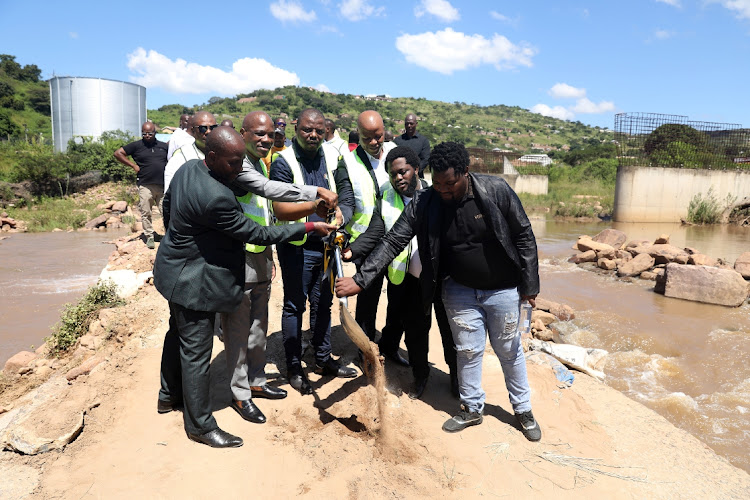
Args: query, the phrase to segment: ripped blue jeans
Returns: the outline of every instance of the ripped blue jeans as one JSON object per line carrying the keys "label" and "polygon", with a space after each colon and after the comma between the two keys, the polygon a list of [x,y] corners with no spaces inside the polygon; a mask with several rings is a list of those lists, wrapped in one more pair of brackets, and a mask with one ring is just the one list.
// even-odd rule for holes
{"label": "ripped blue jeans", "polygon": [[487,336],[501,364],[510,401],[515,413],[531,411],[530,389],[528,381],[525,360],[518,331],[518,322],[520,301],[517,289],[483,290],[469,288],[459,284],[449,277],[443,283],[442,296],[456,347],[460,400],[471,412],[483,412],[486,393],[482,390],[482,363]]}

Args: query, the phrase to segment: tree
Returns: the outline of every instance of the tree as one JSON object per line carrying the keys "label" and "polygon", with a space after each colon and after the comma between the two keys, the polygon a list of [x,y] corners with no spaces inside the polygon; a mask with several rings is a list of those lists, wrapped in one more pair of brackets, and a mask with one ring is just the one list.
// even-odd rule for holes
{"label": "tree", "polygon": [[4,71],[6,75],[14,79],[19,79],[21,71],[21,66],[15,60],[15,56],[10,55],[6,54],[0,54],[0,68]]}
{"label": "tree", "polygon": [[38,82],[41,75],[41,69],[32,63],[31,65],[25,65],[21,71],[20,70],[19,79],[32,82]]}
{"label": "tree", "polygon": [[659,151],[665,151],[671,143],[678,142],[688,145],[694,146],[696,152],[701,152],[706,150],[707,142],[705,134],[689,126],[681,124],[665,124],[658,127],[650,133],[644,144],[644,150],[647,155],[651,156]]}
{"label": "tree", "polygon": [[49,88],[45,86],[46,87],[32,88],[27,92],[29,102],[34,110],[47,116],[50,116],[51,112],[50,107],[50,99]]}
{"label": "tree", "polygon": [[14,136],[20,134],[20,128],[11,120],[10,115],[6,110],[0,108],[0,136],[6,137],[9,136]]}

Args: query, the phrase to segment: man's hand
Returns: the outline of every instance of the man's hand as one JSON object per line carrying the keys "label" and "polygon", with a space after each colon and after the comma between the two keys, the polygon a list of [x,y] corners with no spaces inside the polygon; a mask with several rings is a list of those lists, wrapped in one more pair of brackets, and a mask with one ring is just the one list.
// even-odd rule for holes
{"label": "man's hand", "polygon": [[336,226],[322,222],[314,222],[314,232],[322,236],[326,236],[337,229]]}
{"label": "man's hand", "polygon": [[353,253],[350,247],[346,247],[346,248],[342,250],[341,256],[343,261],[348,262],[350,262],[352,258]]}
{"label": "man's hand", "polygon": [[346,297],[354,295],[360,293],[363,289],[350,277],[346,277],[342,278],[337,278],[335,284],[335,289],[337,297]]}
{"label": "man's hand", "polygon": [[528,301],[531,306],[535,308],[536,307],[535,298],[537,297],[537,293],[533,295],[521,295],[521,300],[523,301],[524,300]]}
{"label": "man's hand", "polygon": [[271,261],[272,267],[271,280],[272,282],[275,280],[277,271],[276,269],[275,262]]}
{"label": "man's hand", "polygon": [[320,199],[315,202],[316,203],[315,214],[325,220],[327,219],[328,210],[329,210],[324,201],[324,200]]}
{"label": "man's hand", "polygon": [[320,200],[322,200],[325,205],[328,209],[332,209],[337,206],[338,196],[337,194],[327,189],[318,186],[317,191],[317,195]]}
{"label": "man's hand", "polygon": [[337,227],[341,227],[343,223],[343,214],[340,208],[340,207],[337,206],[335,212],[335,216],[334,223]]}

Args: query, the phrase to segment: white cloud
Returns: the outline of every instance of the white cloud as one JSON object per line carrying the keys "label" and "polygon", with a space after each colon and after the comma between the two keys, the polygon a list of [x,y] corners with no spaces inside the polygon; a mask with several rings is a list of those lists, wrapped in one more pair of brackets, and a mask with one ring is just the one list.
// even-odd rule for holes
{"label": "white cloud", "polygon": [[664,40],[672,37],[676,33],[667,30],[657,29],[654,33],[655,38],[660,40]]}
{"label": "white cloud", "polygon": [[739,19],[750,19],[750,0],[713,0],[711,3],[717,2],[727,9],[734,11]]}
{"label": "white cloud", "polygon": [[674,7],[680,8],[682,6],[681,4],[681,0],[655,0],[660,3],[664,3],[670,5]]}
{"label": "white cloud", "polygon": [[69,34],[70,38],[75,39],[77,39],[79,36],[77,32],[69,32]]}
{"label": "white cloud", "polygon": [[601,101],[597,104],[585,97],[578,100],[571,110],[576,113],[591,114],[599,114],[614,111],[615,107],[614,103],[610,101]]}
{"label": "white cloud", "polygon": [[373,7],[368,0],[344,0],[339,5],[340,13],[348,20],[354,22],[362,20],[369,17],[376,17],[382,15],[385,9],[384,7]]}
{"label": "white cloud", "polygon": [[430,14],[445,22],[457,21],[460,17],[459,11],[455,8],[446,0],[421,0],[420,4],[415,7],[414,12],[416,17],[420,17],[426,14]]}
{"label": "white cloud", "polygon": [[565,120],[571,120],[576,116],[573,112],[562,106],[557,106],[551,107],[545,104],[537,104],[530,109],[531,112],[554,118]]}
{"label": "white cloud", "polygon": [[502,35],[494,34],[490,40],[479,34],[469,35],[448,28],[437,32],[427,32],[415,35],[407,34],[399,36],[396,40],[396,47],[405,57],[407,61],[426,69],[448,75],[456,71],[463,70],[483,64],[492,64],[499,70],[523,66],[532,67],[531,59],[536,53],[535,49],[527,46],[515,45]]}
{"label": "white cloud", "polygon": [[316,20],[318,18],[314,10],[306,11],[298,0],[276,0],[275,2],[271,3],[269,8],[272,15],[283,23],[290,22],[294,23],[299,22],[311,22]]}
{"label": "white cloud", "polygon": [[128,55],[127,67],[135,74],[130,76],[131,81],[147,87],[159,87],[169,92],[181,94],[191,94],[212,93],[226,96],[250,92],[261,88],[271,89],[288,85],[299,85],[300,79],[296,74],[274,66],[264,59],[250,58],[239,59],[233,63],[232,70],[228,72],[218,68],[188,62],[182,59],[173,60],[153,50],[147,51],[140,47]]}
{"label": "white cloud", "polygon": [[491,11],[490,14],[491,17],[496,20],[506,22],[511,22],[511,19],[506,16],[495,11]]}
{"label": "white cloud", "polygon": [[324,84],[321,83],[314,86],[312,87],[315,89],[322,92],[330,92],[330,89]]}
{"label": "white cloud", "polygon": [[565,83],[556,83],[548,92],[549,95],[555,98],[581,98],[586,96],[586,88],[577,88],[569,85]]}

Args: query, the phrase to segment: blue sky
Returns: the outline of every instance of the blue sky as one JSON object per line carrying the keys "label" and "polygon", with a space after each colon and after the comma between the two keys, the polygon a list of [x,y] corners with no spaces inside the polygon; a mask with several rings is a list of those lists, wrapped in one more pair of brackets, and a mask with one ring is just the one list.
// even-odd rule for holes
{"label": "blue sky", "polygon": [[341,93],[423,97],[442,101],[519,106],[540,113],[612,129],[615,112],[650,112],[688,115],[691,119],[750,125],[748,90],[750,79],[750,0],[663,0],[542,2],[414,0],[280,0],[276,2],[161,2],[130,4],[86,1],[21,3],[0,0],[0,30],[4,35],[0,52],[15,55],[20,64],[38,64],[45,79],[53,75],[98,77],[135,82],[146,86],[149,109],[172,103],[191,105],[206,102],[210,96],[227,96],[290,84],[309,86]]}

